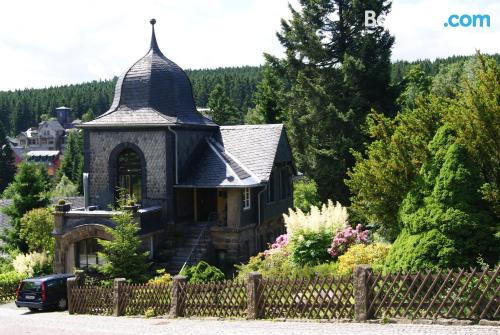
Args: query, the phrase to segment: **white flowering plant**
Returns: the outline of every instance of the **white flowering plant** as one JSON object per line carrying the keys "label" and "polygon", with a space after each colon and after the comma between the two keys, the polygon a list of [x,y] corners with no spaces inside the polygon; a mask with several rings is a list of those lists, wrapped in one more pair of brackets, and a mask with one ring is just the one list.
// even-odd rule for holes
{"label": "white flowering plant", "polygon": [[332,242],[333,237],[340,231],[344,230],[348,225],[348,217],[347,208],[338,203],[334,203],[330,200],[320,208],[312,205],[310,212],[306,214],[300,209],[292,210],[291,208],[288,215],[284,214],[284,219],[287,230],[287,247],[290,252],[292,261],[300,266],[309,265],[313,265],[330,262],[332,259],[328,253],[328,249]]}
{"label": "white flowering plant", "polygon": [[23,276],[30,277],[52,273],[52,257],[48,253],[44,252],[33,252],[26,254],[19,254],[13,259],[12,264],[14,268],[17,273]]}

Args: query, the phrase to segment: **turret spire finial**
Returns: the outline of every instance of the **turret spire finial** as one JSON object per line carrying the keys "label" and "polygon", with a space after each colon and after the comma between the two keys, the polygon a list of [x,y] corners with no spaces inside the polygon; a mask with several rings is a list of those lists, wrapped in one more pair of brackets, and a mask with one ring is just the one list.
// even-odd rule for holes
{"label": "turret spire finial", "polygon": [[152,26],[152,30],[151,45],[150,47],[154,50],[159,50],[159,48],[156,39],[154,26],[156,23],[156,21],[153,17],[150,21],[150,23]]}

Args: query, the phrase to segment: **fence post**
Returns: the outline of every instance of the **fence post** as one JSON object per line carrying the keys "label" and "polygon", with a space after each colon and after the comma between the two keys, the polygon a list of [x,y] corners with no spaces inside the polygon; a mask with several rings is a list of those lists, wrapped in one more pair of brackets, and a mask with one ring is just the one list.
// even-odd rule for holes
{"label": "fence post", "polygon": [[358,265],[354,270],[353,278],[354,282],[353,285],[354,289],[355,307],[355,320],[358,322],[363,322],[370,319],[369,310],[369,275],[371,272],[371,267],[368,265]]}
{"label": "fence post", "polygon": [[74,277],[72,277],[67,279],[67,302],[68,310],[69,314],[74,314],[73,288],[76,286],[76,278]]}
{"label": "fence post", "polygon": [[262,317],[262,313],[261,309],[259,305],[259,299],[261,295],[261,289],[260,284],[262,279],[262,275],[257,272],[252,272],[248,275],[246,288],[247,294],[247,319],[258,319]]}
{"label": "fence post", "polygon": [[187,281],[186,277],[180,275],[176,275],[173,279],[172,292],[171,306],[170,311],[170,317],[179,317],[183,316],[183,311],[184,289]]}
{"label": "fence post", "polygon": [[113,316],[119,316],[123,315],[123,312],[121,304],[122,287],[125,283],[126,282],[125,278],[115,278],[113,284]]}

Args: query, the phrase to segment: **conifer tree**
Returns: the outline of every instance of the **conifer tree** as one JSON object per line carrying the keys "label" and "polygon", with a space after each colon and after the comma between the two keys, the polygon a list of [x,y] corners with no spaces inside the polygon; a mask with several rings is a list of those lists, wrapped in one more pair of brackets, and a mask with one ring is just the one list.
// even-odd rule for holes
{"label": "conifer tree", "polygon": [[[391,114],[394,108],[393,103],[394,99],[390,84],[390,56],[394,38],[381,26],[373,28],[366,27],[364,23],[365,10],[374,10],[378,16],[386,16],[391,7],[390,1],[382,0],[356,1],[334,0],[300,0],[300,11],[290,7],[292,18],[288,21],[282,19],[282,27],[278,37],[286,52],[286,58],[280,59],[267,55],[266,60],[284,82],[280,101],[284,102],[287,129],[298,168],[318,183],[318,189],[322,198],[332,198],[347,204],[349,192],[344,183],[344,179],[347,169],[355,163],[349,149],[361,149],[366,139],[362,131],[362,126],[368,113],[373,109],[385,114]],[[265,108],[267,98],[257,102],[257,108]]]}
{"label": "conifer tree", "polygon": [[210,109],[210,116],[214,122],[220,125],[233,125],[242,123],[242,114],[238,111],[229,97],[224,93],[224,89],[221,84],[217,84],[213,90],[210,94],[208,102],[208,106]]}
{"label": "conifer tree", "polygon": [[82,178],[83,168],[83,135],[81,131],[72,132],[68,135],[66,147],[62,161],[60,169],[60,173],[68,177],[72,183],[78,186],[78,191],[81,193],[83,190],[83,182]]}
{"label": "conifer tree", "polygon": [[19,165],[14,180],[5,190],[3,194],[4,198],[13,200],[11,204],[3,208],[2,212],[9,216],[11,228],[4,231],[1,237],[6,244],[8,249],[12,250],[16,249],[22,252],[27,252],[27,246],[25,241],[20,237],[21,219],[25,213],[35,208],[39,208],[47,206],[50,202],[50,193],[51,183],[44,166],[39,164],[24,162]]}
{"label": "conifer tree", "polygon": [[494,214],[486,205],[479,192],[482,179],[475,164],[464,146],[457,143],[454,131],[446,124],[438,130],[429,146],[430,156],[422,166],[416,186],[406,197],[401,207],[400,214],[403,230],[396,240],[390,252],[387,263],[392,270],[407,270],[475,266],[480,258],[492,265],[497,264],[500,253],[500,243],[497,233],[497,225]]}
{"label": "conifer tree", "polygon": [[5,130],[2,124],[0,122],[0,195],[8,185],[13,179],[15,174],[16,169],[15,165],[15,161],[12,150],[6,136]]}

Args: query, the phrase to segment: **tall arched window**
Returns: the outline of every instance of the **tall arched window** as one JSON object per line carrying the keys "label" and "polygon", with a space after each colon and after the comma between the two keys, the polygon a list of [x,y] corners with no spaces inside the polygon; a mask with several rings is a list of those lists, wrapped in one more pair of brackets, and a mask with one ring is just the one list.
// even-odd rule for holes
{"label": "tall arched window", "polygon": [[138,154],[134,151],[130,149],[124,149],[119,155],[117,159],[117,186],[125,191],[128,196],[133,196],[136,201],[141,201],[142,194],[141,165],[141,160]]}

